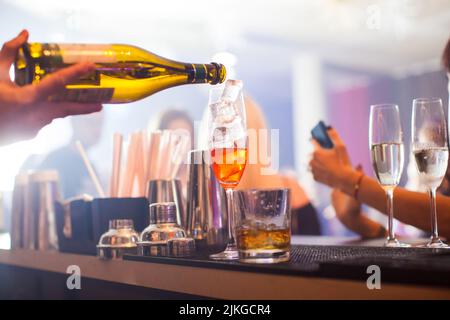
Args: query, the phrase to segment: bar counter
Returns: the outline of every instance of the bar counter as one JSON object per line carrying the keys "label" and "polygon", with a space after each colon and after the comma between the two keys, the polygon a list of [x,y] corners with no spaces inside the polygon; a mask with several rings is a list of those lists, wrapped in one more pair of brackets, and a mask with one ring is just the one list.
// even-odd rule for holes
{"label": "bar counter", "polygon": [[[19,249],[20,250],[0,250],[0,297],[5,298],[138,298],[177,298],[190,299],[195,298],[246,299],[450,299],[450,288],[445,285],[427,285],[414,283],[413,278],[410,284],[382,281],[381,290],[369,290],[365,281],[348,279],[273,272],[260,272],[231,267],[224,268],[213,268],[173,263],[114,260],[104,261],[92,256],[69,254],[53,252],[43,252]],[[347,238],[311,237],[294,237],[293,243],[320,245],[361,245],[362,243]],[[70,265],[78,265],[81,271],[81,290],[67,290],[66,281],[69,276],[66,271]],[[364,246],[376,245],[377,243],[364,242]]]}

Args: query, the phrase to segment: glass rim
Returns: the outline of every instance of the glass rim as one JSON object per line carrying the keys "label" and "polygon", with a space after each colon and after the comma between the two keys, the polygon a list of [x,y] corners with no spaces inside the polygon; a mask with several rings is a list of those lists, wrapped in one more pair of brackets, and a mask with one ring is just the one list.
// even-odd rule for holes
{"label": "glass rim", "polygon": [[242,192],[242,193],[247,192],[254,192],[256,191],[261,192],[278,192],[282,191],[282,192],[286,191],[290,192],[290,189],[288,188],[251,188],[247,189],[243,189],[235,190],[233,192],[237,193]]}
{"label": "glass rim", "polygon": [[398,109],[398,104],[392,103],[382,103],[380,104],[376,104],[370,105],[371,110],[372,109],[379,108],[391,108],[393,107]]}
{"label": "glass rim", "polygon": [[442,99],[437,97],[429,97],[431,98],[424,97],[420,97],[418,98],[414,98],[413,100],[413,104],[418,103],[418,104],[429,103],[441,103],[442,105]]}

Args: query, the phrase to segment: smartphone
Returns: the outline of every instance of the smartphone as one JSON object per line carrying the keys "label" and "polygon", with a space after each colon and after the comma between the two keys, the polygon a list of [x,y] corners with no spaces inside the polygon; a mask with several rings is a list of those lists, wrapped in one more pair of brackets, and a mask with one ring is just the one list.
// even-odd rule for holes
{"label": "smartphone", "polygon": [[319,123],[311,130],[311,134],[312,136],[323,148],[330,149],[334,147],[334,145],[331,139],[328,134],[327,129],[327,127],[323,121],[319,121]]}

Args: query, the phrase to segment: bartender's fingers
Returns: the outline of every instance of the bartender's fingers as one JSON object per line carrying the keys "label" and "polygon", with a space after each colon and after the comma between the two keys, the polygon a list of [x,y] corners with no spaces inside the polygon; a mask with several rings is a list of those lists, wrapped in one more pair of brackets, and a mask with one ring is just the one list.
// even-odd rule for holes
{"label": "bartender's fingers", "polygon": [[29,34],[27,30],[22,30],[17,37],[3,44],[2,48],[0,52],[0,78],[3,79],[9,78],[9,72],[11,64],[14,62],[17,52],[22,45],[27,42]]}
{"label": "bartender's fingers", "polygon": [[57,93],[61,90],[68,84],[86,74],[95,70],[95,65],[91,63],[86,62],[82,62],[58,71],[44,78],[38,85],[28,87],[35,91],[34,94],[35,94],[34,99],[38,101],[46,100],[50,96]]}

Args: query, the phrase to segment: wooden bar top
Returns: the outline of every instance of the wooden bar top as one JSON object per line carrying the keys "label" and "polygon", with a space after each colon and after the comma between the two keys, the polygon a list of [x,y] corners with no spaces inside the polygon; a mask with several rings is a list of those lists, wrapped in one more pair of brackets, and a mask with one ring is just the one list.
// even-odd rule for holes
{"label": "wooden bar top", "polygon": [[[148,263],[136,261],[114,260],[104,261],[92,256],[16,249],[17,250],[0,250],[0,264],[10,266],[45,271],[65,275],[68,267],[72,265],[80,266],[81,277],[135,286],[205,297],[228,299],[450,299],[450,292],[449,287],[405,284],[383,283],[381,290],[369,290],[365,281],[348,280],[316,277],[306,277],[295,275],[284,275],[273,273],[262,273],[228,269],[229,270],[158,263]],[[323,238],[321,243],[325,244],[332,239]],[[318,238],[310,238],[310,243],[316,241],[321,242]]]}

